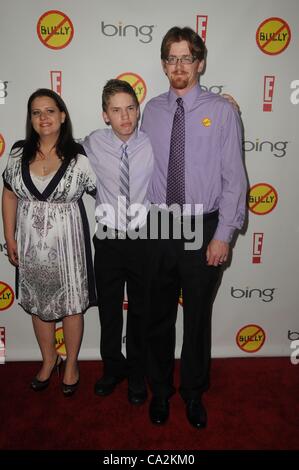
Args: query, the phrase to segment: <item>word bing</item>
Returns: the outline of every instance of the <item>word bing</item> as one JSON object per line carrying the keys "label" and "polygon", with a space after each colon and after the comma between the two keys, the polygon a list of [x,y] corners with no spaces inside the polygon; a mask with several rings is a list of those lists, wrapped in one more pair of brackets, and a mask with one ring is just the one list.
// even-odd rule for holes
{"label": "word bing", "polygon": [[130,24],[125,26],[121,21],[117,25],[113,24],[105,24],[103,20],[101,23],[101,31],[104,35],[109,37],[113,37],[117,36],[123,38],[128,36],[126,35],[135,35],[136,38],[139,38],[139,41],[143,43],[150,43],[152,40],[152,34],[154,25],[146,25],[138,26]]}

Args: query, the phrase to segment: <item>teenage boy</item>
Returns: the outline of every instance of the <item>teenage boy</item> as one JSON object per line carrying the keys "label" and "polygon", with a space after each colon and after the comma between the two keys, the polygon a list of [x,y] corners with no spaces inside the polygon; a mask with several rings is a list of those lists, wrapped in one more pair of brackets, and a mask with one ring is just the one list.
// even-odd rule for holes
{"label": "teenage boy", "polygon": [[[103,118],[110,128],[94,131],[83,142],[84,147],[97,178],[96,220],[98,228],[94,237],[95,255],[95,271],[101,328],[101,338],[100,349],[104,367],[103,376],[95,383],[95,393],[102,396],[109,395],[124,378],[128,377],[128,401],[133,404],[141,404],[147,399],[147,391],[144,378],[145,372],[145,288],[144,275],[145,271],[144,240],[137,238],[133,239],[128,236],[128,229],[138,229],[145,225],[150,204],[146,197],[153,166],[153,154],[150,142],[146,134],[137,129],[140,112],[138,100],[132,87],[125,81],[113,79],[107,82],[103,89],[102,100]],[[124,289],[126,283],[128,302],[126,337],[126,359],[122,353],[123,307]],[[133,219],[129,217],[129,207],[138,203],[144,208]]]}

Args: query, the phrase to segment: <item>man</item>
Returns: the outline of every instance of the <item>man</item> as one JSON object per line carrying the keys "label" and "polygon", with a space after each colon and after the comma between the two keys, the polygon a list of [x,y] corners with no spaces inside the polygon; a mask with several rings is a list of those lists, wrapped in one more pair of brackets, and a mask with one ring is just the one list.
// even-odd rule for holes
{"label": "man", "polygon": [[[138,405],[143,403],[148,396],[144,378],[145,317],[144,240],[129,238],[129,229],[135,230],[145,225],[149,203],[146,196],[153,167],[153,153],[149,138],[142,132],[137,130],[139,114],[139,104],[133,88],[125,81],[114,79],[107,82],[103,90],[102,97],[103,119],[112,128],[93,131],[83,143],[91,165],[97,177],[97,188],[96,217],[98,224],[98,229],[94,238],[95,254],[95,270],[101,327],[101,354],[104,365],[104,375],[95,383],[95,394],[102,396],[110,395],[118,383],[128,376],[128,399],[131,404]],[[126,335],[126,359],[122,353],[123,303],[125,282],[127,286],[128,302],[128,309]],[[134,204],[143,206],[145,210],[133,218],[128,218],[129,208]]]}
{"label": "man", "polygon": [[[202,393],[208,389],[211,348],[211,311],[212,301],[221,272],[221,265],[228,259],[230,242],[236,229],[240,229],[244,223],[246,191],[246,179],[241,156],[241,129],[239,116],[232,105],[225,99],[212,93],[202,91],[197,79],[204,69],[206,49],[202,39],[190,28],[172,27],[162,40],[161,51],[162,66],[170,84],[169,91],[149,101],[145,108],[141,128],[148,134],[153,147],[155,159],[153,176],[148,198],[155,204],[178,205],[185,208],[187,204],[203,204],[203,243],[201,248],[196,250],[185,250],[185,238],[162,240],[152,243],[155,260],[152,264],[153,274],[152,283],[148,357],[150,386],[153,394],[149,409],[150,420],[155,424],[165,424],[169,415],[169,399],[175,390],[173,383],[175,336],[175,326],[179,294],[182,287],[184,308],[184,327],[180,377],[180,394],[185,402],[187,419],[194,428],[204,428],[207,423],[207,414],[202,402]],[[194,226],[195,213],[190,219]]]}

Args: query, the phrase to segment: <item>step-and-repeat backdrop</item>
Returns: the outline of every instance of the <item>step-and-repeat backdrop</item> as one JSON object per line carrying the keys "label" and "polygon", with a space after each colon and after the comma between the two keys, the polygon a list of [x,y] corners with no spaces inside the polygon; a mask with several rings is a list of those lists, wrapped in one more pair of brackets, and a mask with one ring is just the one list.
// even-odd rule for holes
{"label": "step-and-repeat backdrop", "polygon": [[[298,209],[299,145],[298,113],[299,109],[299,2],[295,0],[225,0],[163,0],[59,1],[9,0],[0,3],[0,173],[4,171],[11,145],[25,134],[26,103],[30,94],[37,88],[48,87],[62,95],[70,111],[76,139],[83,137],[96,128],[105,126],[101,116],[101,90],[108,79],[117,77],[128,81],[135,88],[142,110],[148,99],[168,89],[168,81],[162,72],[159,55],[162,37],[169,28],[175,25],[192,27],[203,37],[208,49],[207,67],[200,84],[214,93],[231,93],[239,103],[244,127],[244,157],[249,183],[247,228],[237,237],[231,262],[225,270],[214,306],[213,319],[213,357],[291,355],[291,347],[299,343],[298,293],[299,287],[299,258],[298,251],[299,213]],[[0,348],[2,362],[5,348],[7,360],[29,360],[39,358],[40,354],[32,329],[30,316],[23,311],[15,297],[15,271],[9,263],[1,223],[0,228]],[[85,315],[85,332],[80,356],[82,360],[99,358],[100,328],[97,309],[92,307]],[[176,356],[179,356],[182,340],[182,306],[178,305]],[[94,228],[94,201],[85,198],[92,232]],[[64,353],[62,324],[57,324],[57,351]],[[123,311],[126,318],[126,298]]]}

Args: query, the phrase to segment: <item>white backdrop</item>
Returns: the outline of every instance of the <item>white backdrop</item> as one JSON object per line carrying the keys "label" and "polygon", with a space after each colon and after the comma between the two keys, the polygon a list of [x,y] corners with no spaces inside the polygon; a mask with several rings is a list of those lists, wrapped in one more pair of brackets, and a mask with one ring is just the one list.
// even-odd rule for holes
{"label": "white backdrop", "polygon": [[[130,0],[90,1],[0,0],[0,173],[5,169],[9,150],[14,141],[24,137],[27,99],[36,88],[47,87],[58,91],[66,102],[72,118],[75,138],[83,137],[96,128],[105,126],[101,116],[101,90],[108,79],[122,75],[136,87],[137,96],[143,99],[141,110],[147,100],[168,89],[168,81],[162,72],[159,57],[162,37],[169,28],[175,25],[193,27],[205,38],[208,51],[207,69],[200,82],[213,92],[230,92],[240,105],[244,127],[245,162],[250,186],[248,221],[246,231],[238,237],[233,252],[232,261],[226,270],[214,305],[213,322],[213,357],[290,355],[290,339],[299,339],[299,325],[297,296],[299,275],[298,238],[299,226],[297,205],[299,197],[298,185],[299,165],[298,153],[299,67],[298,55],[299,33],[299,2],[295,0],[249,0],[242,2],[238,0],[168,0],[160,1]],[[30,318],[12,298],[14,287],[14,270],[8,261],[2,225],[0,225],[0,338],[5,339],[7,360],[32,360],[40,357]],[[84,338],[80,355],[81,359],[99,358],[100,330],[97,309],[93,308],[86,313]],[[177,328],[177,356],[179,356],[182,339],[182,309],[179,305]],[[91,229],[94,225],[92,200],[86,199]],[[64,344],[57,334],[58,345]]]}

